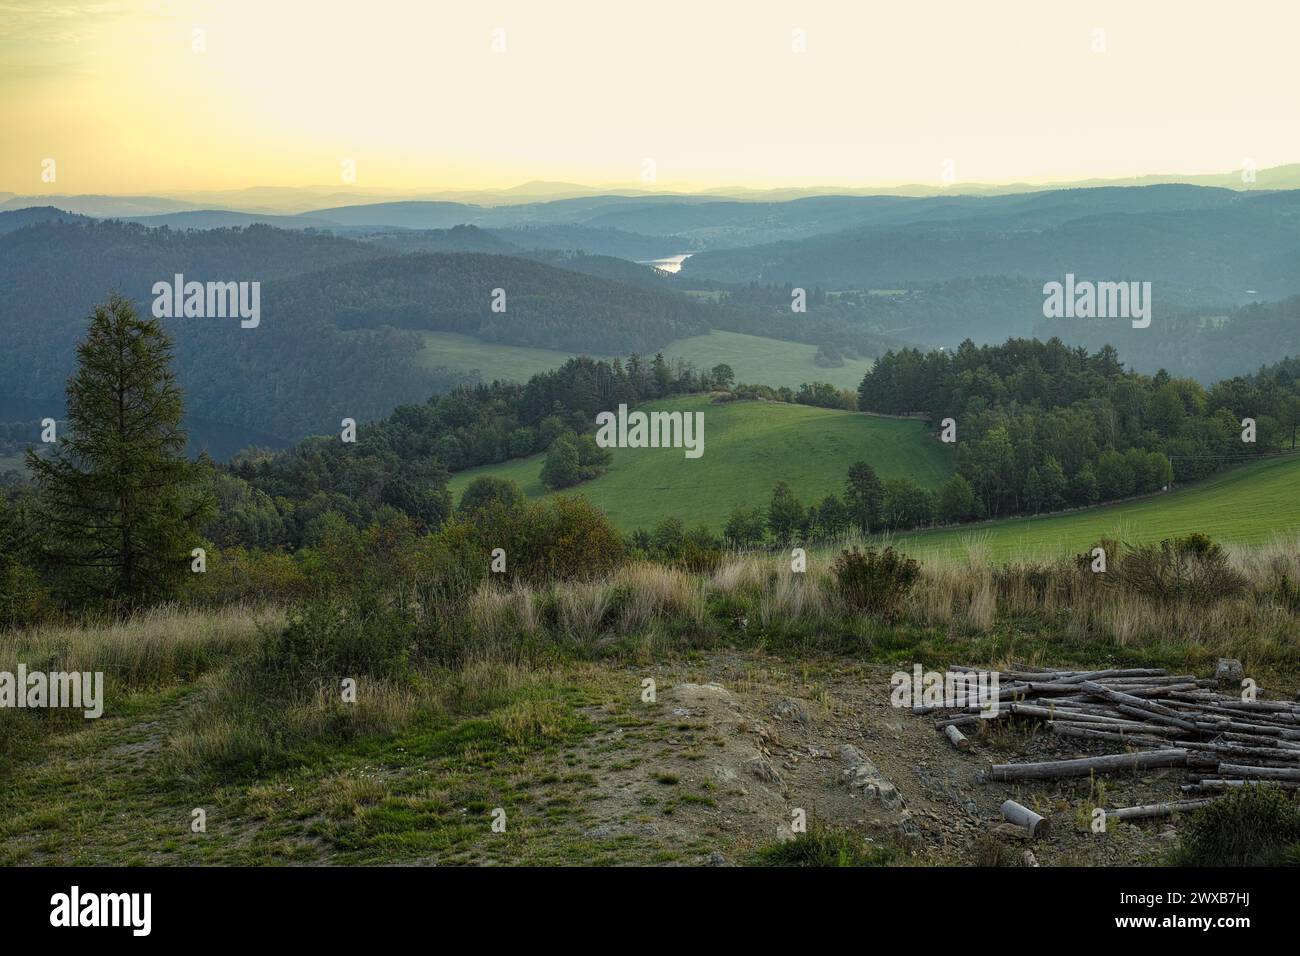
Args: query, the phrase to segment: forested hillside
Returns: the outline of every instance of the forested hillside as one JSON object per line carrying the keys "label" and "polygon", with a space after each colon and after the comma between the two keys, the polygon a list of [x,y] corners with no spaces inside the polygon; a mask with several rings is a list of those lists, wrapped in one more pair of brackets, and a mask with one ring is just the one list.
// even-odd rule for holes
{"label": "forested hillside", "polygon": [[[261,323],[245,330],[236,319],[180,318],[164,320],[174,340],[177,370],[193,415],[286,438],[336,429],[341,418],[374,419],[405,402],[421,401],[466,381],[465,375],[416,358],[424,344],[414,330],[461,331],[489,341],[609,354],[653,350],[673,340],[707,332],[717,307],[654,285],[654,273],[626,262],[617,266],[646,274],[650,286],[595,277],[521,258],[470,254],[421,254],[398,256],[378,245],[310,231],[288,231],[265,227],[179,231],[61,216],[47,211],[0,215],[0,336],[7,346],[0,355],[0,397],[49,402],[56,417],[88,306],[116,287],[148,313],[154,284],[182,272],[189,281],[261,281]],[[38,220],[7,233],[3,229],[6,215]],[[505,289],[505,312],[492,312],[493,289]]]}
{"label": "forested hillside", "polygon": [[[677,338],[708,332],[714,307],[670,291],[656,291],[513,257],[465,253],[461,254],[417,254],[341,266],[279,284],[268,298],[267,315],[322,315],[341,328],[393,327],[465,333],[490,342],[610,354],[655,349]],[[505,293],[501,312],[492,309],[496,289]]]}
{"label": "forested hillside", "polygon": [[[1046,512],[1158,491],[1172,483],[1190,481],[1278,449],[1293,447],[1300,420],[1300,395],[1293,362],[1222,382],[1208,389],[1191,379],[1173,378],[1163,371],[1152,377],[1125,370],[1115,350],[1108,346],[1093,354],[1053,341],[1012,340],[998,347],[977,347],[968,340],[954,352],[905,350],[883,355],[858,389],[861,409],[887,413],[924,413],[936,426],[948,418],[954,422],[959,471],[976,493],[974,517]],[[1254,421],[1253,440],[1244,440],[1246,418]]]}
{"label": "forested hillside", "polygon": [[975,216],[940,221],[871,226],[794,241],[699,253],[683,265],[684,276],[732,282],[763,281],[837,289],[895,287],[899,284],[991,275],[1061,278],[1068,272],[1084,277],[1160,281],[1239,294],[1252,289],[1263,295],[1289,295],[1300,290],[1295,264],[1300,258],[1300,191],[1256,194],[1232,194],[1208,207],[1139,211],[1106,211],[1106,206],[1090,207],[1086,196],[1068,204],[1064,213],[1049,218],[1037,207],[1001,219]]}
{"label": "forested hillside", "polygon": [[1095,350],[1108,343],[1116,347],[1129,367],[1151,373],[1163,368],[1174,374],[1188,376],[1207,384],[1226,377],[1249,373],[1280,356],[1300,356],[1300,295],[1273,302],[1254,302],[1235,309],[1188,309],[1186,314],[1165,317],[1145,329],[1133,329],[1129,323],[1103,320],[1044,320],[1036,333],[1042,338],[1057,334],[1069,342]]}

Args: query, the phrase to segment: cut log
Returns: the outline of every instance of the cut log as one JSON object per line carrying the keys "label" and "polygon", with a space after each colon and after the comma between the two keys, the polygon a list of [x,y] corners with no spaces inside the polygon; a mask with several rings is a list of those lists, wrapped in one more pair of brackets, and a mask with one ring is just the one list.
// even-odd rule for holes
{"label": "cut log", "polygon": [[961,726],[965,726],[979,723],[983,718],[976,715],[964,715],[935,722],[935,728],[943,730],[949,727]]}
{"label": "cut log", "polygon": [[1161,817],[1199,808],[1208,805],[1220,797],[1210,797],[1199,799],[1185,800],[1172,802],[1107,810],[1105,814],[1106,820],[1126,820]]}
{"label": "cut log", "polygon": [[[1086,728],[1078,724],[1047,722],[1054,733],[1059,735],[1117,743],[1149,748],[1164,748],[1171,746],[1171,741],[1138,733]],[[1176,741],[1180,747],[1188,747],[1183,741]]]}
{"label": "cut log", "polygon": [[1116,708],[1122,713],[1130,717],[1134,717],[1163,725],[1175,727],[1186,732],[1195,733],[1197,729],[1195,723],[1182,717],[1169,717],[1146,709],[1142,707],[1123,704]]}
{"label": "cut log", "polygon": [[1145,770],[1166,767],[1178,767],[1187,765],[1188,751],[1180,749],[1161,750],[1032,763],[993,765],[990,770],[990,780],[1047,779],[1086,776],[1095,773]]}
{"label": "cut log", "polygon": [[[1201,792],[1230,790],[1260,783],[1259,781],[1250,781],[1239,779],[1204,779],[1197,783],[1182,785],[1181,789],[1185,792]],[[1267,785],[1274,786],[1285,789],[1300,789],[1300,782],[1282,781],[1268,781]]]}
{"label": "cut log", "polygon": [[950,725],[944,728],[945,734],[957,750],[964,752],[970,750],[970,741],[954,726]]}
{"label": "cut log", "polygon": [[1218,768],[1220,775],[1231,778],[1289,781],[1300,782],[1300,768],[1294,768],[1266,767],[1221,763]]}
{"label": "cut log", "polygon": [[1026,829],[1031,837],[1036,837],[1047,832],[1050,826],[1048,820],[1013,800],[1008,799],[1003,803],[1001,808],[1004,818],[1009,822]]}
{"label": "cut log", "polygon": [[1179,721],[1174,725],[1193,731],[1196,727],[1177,712],[1168,707],[1143,698],[1117,691],[1094,682],[1084,682],[1080,686],[1089,693],[1107,700],[1115,704],[1122,710],[1126,707],[1140,709],[1166,718],[1170,721]]}

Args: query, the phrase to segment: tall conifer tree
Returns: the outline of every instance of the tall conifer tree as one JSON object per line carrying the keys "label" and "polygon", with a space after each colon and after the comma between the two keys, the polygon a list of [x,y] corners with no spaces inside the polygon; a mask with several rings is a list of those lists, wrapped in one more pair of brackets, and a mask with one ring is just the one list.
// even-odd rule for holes
{"label": "tall conifer tree", "polygon": [[48,461],[29,451],[26,459],[37,486],[43,556],[60,571],[66,587],[75,594],[108,599],[126,606],[170,597],[191,566],[191,549],[200,544],[200,529],[215,507],[208,466],[186,460],[182,394],[170,367],[172,343],[156,319],[140,317],[128,300],[113,292],[106,304],[94,307],[86,339],[77,346],[78,367],[67,386],[67,419],[71,434],[63,435]]}

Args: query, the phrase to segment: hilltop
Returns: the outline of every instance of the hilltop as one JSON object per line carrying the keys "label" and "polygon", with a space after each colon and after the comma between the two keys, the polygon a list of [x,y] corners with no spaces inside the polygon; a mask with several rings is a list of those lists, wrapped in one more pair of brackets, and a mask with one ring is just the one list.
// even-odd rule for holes
{"label": "hilltop", "polygon": [[[843,492],[848,467],[859,459],[869,462],[883,479],[907,476],[927,488],[937,488],[953,470],[951,451],[926,433],[923,423],[798,405],[756,401],[712,404],[705,397],[693,396],[646,404],[645,410],[705,412],[705,454],[699,459],[687,460],[679,449],[613,449],[613,460],[606,474],[564,491],[581,494],[606,512],[614,524],[623,531],[649,527],[668,516],[680,517],[689,527],[703,524],[718,530],[730,512],[738,505],[766,507],[776,481],[785,481],[803,501]],[[539,476],[545,455],[535,455],[500,464],[472,469],[456,474],[448,486],[456,498],[477,475],[489,474],[515,480],[531,498],[546,495]]]}

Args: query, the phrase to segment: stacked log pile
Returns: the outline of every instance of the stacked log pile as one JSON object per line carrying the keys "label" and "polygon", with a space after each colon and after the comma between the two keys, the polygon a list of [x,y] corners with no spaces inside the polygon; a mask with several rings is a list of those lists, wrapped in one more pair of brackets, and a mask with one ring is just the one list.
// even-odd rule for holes
{"label": "stacked log pile", "polygon": [[[996,717],[981,716],[976,705],[935,724],[941,731],[974,726],[983,721],[1022,717],[1042,722],[1058,737],[1113,745],[1114,753],[1043,762],[997,764],[991,767],[986,778],[998,781],[1063,778],[1159,768],[1186,768],[1191,779],[1181,787],[1188,800],[1107,812],[1125,819],[1161,816],[1202,805],[1238,787],[1257,782],[1300,789],[1300,704],[1291,702],[1243,700],[1241,693],[1221,692],[1218,680],[1168,674],[1162,669],[1130,669],[1094,671],[1028,670],[1001,672]],[[914,708],[923,714],[942,708]]]}

